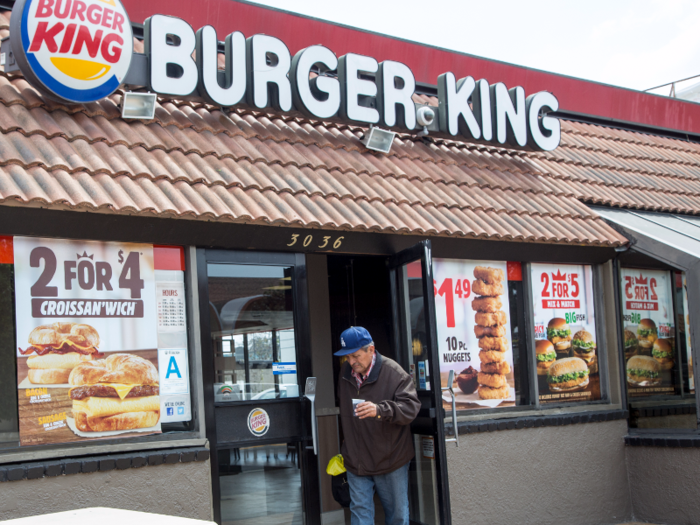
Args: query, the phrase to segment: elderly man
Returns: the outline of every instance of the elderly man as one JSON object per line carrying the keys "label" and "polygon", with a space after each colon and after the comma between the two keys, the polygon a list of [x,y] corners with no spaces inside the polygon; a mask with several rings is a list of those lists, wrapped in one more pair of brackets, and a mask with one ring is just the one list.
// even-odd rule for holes
{"label": "elderly man", "polygon": [[414,446],[409,426],[418,414],[420,403],[411,377],[394,361],[377,353],[368,330],[361,327],[350,327],[341,334],[341,349],[335,356],[347,356],[347,361],[342,367],[338,384],[338,397],[340,401],[340,414],[344,437],[344,442],[341,449],[348,474],[351,502],[351,525],[374,525],[374,509],[373,496],[375,489],[385,510],[385,524],[390,525],[409,525],[408,486],[408,470],[410,461],[414,456]]}

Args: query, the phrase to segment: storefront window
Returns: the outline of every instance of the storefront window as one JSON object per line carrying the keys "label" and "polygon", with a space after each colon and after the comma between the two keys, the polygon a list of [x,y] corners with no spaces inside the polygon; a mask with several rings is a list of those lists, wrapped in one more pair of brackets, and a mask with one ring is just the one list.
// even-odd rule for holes
{"label": "storefront window", "polygon": [[588,265],[531,264],[531,273],[533,296],[533,310],[535,333],[535,357],[538,380],[538,393],[540,405],[548,404],[597,401],[601,399],[600,369],[602,365],[596,327],[596,316],[594,300],[592,267]]}
{"label": "storefront window", "polygon": [[46,445],[135,438],[164,432],[191,429],[192,425],[183,248],[140,244],[0,236],[0,441],[8,447]]}
{"label": "storefront window", "polygon": [[[525,391],[526,357],[522,325],[523,313],[521,264],[502,261],[477,261],[450,259],[434,259],[436,313],[441,379],[445,387],[450,370],[455,371],[453,389],[458,410],[492,409],[527,404]],[[443,400],[446,408],[450,407],[451,397],[446,391]]]}
{"label": "storefront window", "polygon": [[695,402],[688,322],[687,300],[684,273],[634,268],[622,268],[620,274],[622,305],[622,324],[625,358],[625,377],[630,413],[630,426],[634,428],[696,428]]}
{"label": "storefront window", "polygon": [[299,390],[296,369],[296,351],[293,313],[291,268],[280,267],[226,264],[209,264],[208,268],[211,329],[212,342],[215,354],[216,381],[214,387],[216,402],[228,402],[299,397]]}
{"label": "storefront window", "polygon": [[3,261],[2,256],[4,240],[0,237],[0,447],[4,444],[10,444],[15,445],[19,440],[18,423],[15,348],[14,311],[13,299],[14,295],[14,284],[13,267],[10,263],[12,258]]}

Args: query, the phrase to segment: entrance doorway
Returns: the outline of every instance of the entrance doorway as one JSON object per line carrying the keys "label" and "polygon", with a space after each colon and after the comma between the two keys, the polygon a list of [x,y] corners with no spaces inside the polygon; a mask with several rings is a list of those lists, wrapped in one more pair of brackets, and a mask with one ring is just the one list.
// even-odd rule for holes
{"label": "entrance doorway", "polygon": [[[228,525],[279,523],[292,525],[349,524],[349,517],[332,500],[325,462],[339,451],[343,433],[336,414],[335,387],[342,362],[332,354],[338,350],[340,333],[349,326],[365,326],[371,333],[378,351],[414,374],[422,408],[412,427],[416,456],[409,467],[411,523],[431,525],[450,522],[438,367],[429,243],[392,257],[338,256],[198,250],[198,266],[207,434],[212,450],[212,482],[215,522]],[[318,402],[313,420],[311,402],[303,396],[306,379],[316,376]],[[383,510],[378,502],[377,523],[382,523]]]}

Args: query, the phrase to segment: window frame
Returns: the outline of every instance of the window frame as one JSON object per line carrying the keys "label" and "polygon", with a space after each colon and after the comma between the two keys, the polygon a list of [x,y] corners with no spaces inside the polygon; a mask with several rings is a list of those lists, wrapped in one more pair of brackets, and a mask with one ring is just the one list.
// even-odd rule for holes
{"label": "window frame", "polygon": [[[520,387],[527,390],[527,404],[505,407],[461,410],[457,409],[456,414],[459,421],[470,422],[486,419],[495,419],[545,415],[564,411],[568,413],[601,411],[625,407],[613,400],[610,381],[610,370],[608,342],[608,315],[605,302],[604,276],[605,264],[588,262],[521,261],[523,290],[522,299],[522,318],[517,321],[523,321],[523,336],[527,368],[527,384]],[[533,296],[533,286],[530,267],[534,263],[591,266],[596,328],[597,354],[600,379],[600,389],[601,399],[587,402],[540,403],[536,365]],[[464,257],[451,257],[440,254],[439,258],[451,258],[469,260],[483,260]],[[482,259],[486,261],[495,259]]]}
{"label": "window frame", "polygon": [[[185,304],[188,335],[188,364],[190,376],[190,398],[192,418],[189,424],[190,430],[172,430],[158,434],[121,439],[117,438],[100,440],[95,442],[83,441],[69,443],[22,446],[18,442],[0,442],[0,465],[7,463],[98,454],[106,454],[144,450],[154,450],[166,448],[202,446],[206,445],[202,389],[199,313],[199,303],[197,283],[197,263],[195,247],[179,245],[184,249],[185,261],[184,281],[186,300]],[[16,347],[17,340],[16,322],[12,327]],[[87,241],[110,242],[97,239],[74,239]],[[12,238],[23,235],[7,234]],[[17,386],[17,379],[15,374],[15,389]],[[63,239],[59,237],[50,237],[59,240]],[[158,243],[144,242],[157,245]],[[13,312],[15,307],[13,298]]]}
{"label": "window frame", "polygon": [[[687,274],[689,270],[676,268],[658,260],[658,266],[645,265],[642,263],[622,262],[618,256],[614,262],[616,283],[615,290],[618,307],[618,351],[620,359],[620,380],[621,398],[624,409],[631,413],[632,408],[628,391],[624,353],[624,327],[619,318],[622,314],[622,303],[623,299],[622,284],[622,268],[631,269],[662,271],[669,273],[671,286],[676,350],[680,352],[679,342],[681,337],[678,325],[679,298],[677,296],[675,282],[675,273],[678,272]],[[690,434],[700,433],[700,414],[698,410],[698,399],[697,376],[694,365],[693,373],[696,384],[695,392],[691,393],[685,390],[685,386],[681,369],[679,368],[676,379],[680,381],[680,394],[670,395],[666,394],[635,397],[635,401],[641,401],[649,404],[639,408],[652,409],[670,409],[673,405],[692,406],[696,409],[696,429],[682,428],[639,428],[630,426],[631,414],[628,418],[628,432],[638,434],[671,433]],[[691,323],[686,326],[686,330],[690,330]],[[692,399],[694,403],[689,402]]]}

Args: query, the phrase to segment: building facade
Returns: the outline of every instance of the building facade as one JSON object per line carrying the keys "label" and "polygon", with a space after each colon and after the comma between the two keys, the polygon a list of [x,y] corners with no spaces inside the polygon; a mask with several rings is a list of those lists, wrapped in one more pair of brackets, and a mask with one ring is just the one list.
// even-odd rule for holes
{"label": "building facade", "polygon": [[[132,26],[134,60],[121,88],[92,102],[74,103],[51,94],[35,68],[28,75],[13,39],[3,40],[0,80],[0,379],[0,518],[7,519],[90,506],[117,507],[231,523],[346,523],[346,513],[333,499],[326,464],[341,449],[342,431],[335,391],[341,361],[334,357],[342,330],[355,324],[369,328],[379,352],[398,361],[414,378],[423,407],[412,429],[417,454],[410,467],[411,518],[417,523],[620,523],[634,519],[686,525],[699,521],[696,471],[700,463],[694,367],[700,285],[696,264],[700,251],[700,150],[694,104],[644,94],[635,115],[622,102],[605,113],[572,106],[567,90],[548,118],[556,118],[562,132],[555,148],[447,136],[445,130],[399,130],[387,154],[365,147],[369,127],[340,114],[323,119],[271,106],[212,104],[201,86],[187,96],[159,94],[152,119],[124,118],[124,95],[149,91],[135,72],[153,53],[154,26],[140,24],[150,15],[181,17],[197,30],[204,14],[183,8],[123,2]],[[285,41],[281,23],[318,24],[341,35],[347,29],[239,2],[209,3],[213,9],[239,9],[251,17],[234,26],[247,36],[267,15],[272,34]],[[412,102],[440,114],[440,86],[416,76]],[[2,37],[23,29],[16,14],[32,7],[30,0],[0,14]],[[523,84],[527,96],[548,88],[512,72],[500,70],[505,77],[488,80]],[[88,55],[97,33],[78,28],[82,16],[73,5],[74,31]],[[103,5],[96,23],[118,32],[119,5],[111,15]],[[234,67],[219,44],[219,76]],[[337,71],[316,68],[309,78],[338,79]],[[83,81],[94,81],[101,72],[81,63]],[[591,83],[568,79],[567,88],[584,93]],[[164,32],[163,45],[182,46],[182,38]],[[410,50],[417,46],[376,35],[367,35]],[[75,71],[76,63],[53,61],[55,68]],[[89,379],[87,369],[117,374]],[[421,52],[443,58],[445,51],[422,47]],[[172,84],[185,77],[163,67]],[[131,364],[110,369],[118,354]],[[475,60],[451,53],[456,64]],[[382,108],[370,99],[357,107]],[[207,21],[221,33],[222,20]],[[357,78],[380,83],[378,75]]]}

